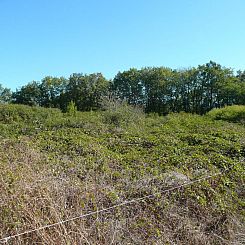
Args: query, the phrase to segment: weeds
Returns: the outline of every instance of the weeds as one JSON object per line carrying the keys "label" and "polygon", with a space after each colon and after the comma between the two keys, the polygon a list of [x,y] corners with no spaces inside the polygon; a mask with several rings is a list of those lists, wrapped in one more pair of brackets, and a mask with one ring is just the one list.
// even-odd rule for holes
{"label": "weeds", "polygon": [[108,110],[100,112],[77,112],[76,117],[62,114],[59,110],[2,105],[1,118],[0,147],[0,238],[114,205],[123,201],[151,194],[186,181],[222,171],[233,166],[232,171],[222,178],[218,177],[166,195],[160,196],[126,207],[122,207],[103,213],[30,234],[10,241],[10,244],[234,244],[242,244],[244,229],[244,165],[245,133],[244,126],[223,121],[214,121],[208,117],[181,113],[161,117],[154,115],[146,117],[137,109],[121,104],[113,105],[109,104]]}

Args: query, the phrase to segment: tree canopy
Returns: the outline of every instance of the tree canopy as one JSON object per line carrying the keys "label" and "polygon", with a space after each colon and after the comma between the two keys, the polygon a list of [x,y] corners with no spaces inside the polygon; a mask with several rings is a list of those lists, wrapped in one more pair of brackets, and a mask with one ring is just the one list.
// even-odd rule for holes
{"label": "tree canopy", "polygon": [[211,62],[191,68],[178,70],[165,67],[147,67],[140,69],[132,68],[126,71],[120,72],[111,80],[106,79],[101,73],[86,74],[78,73],[74,73],[67,79],[63,77],[59,78],[50,76],[46,77],[40,81],[35,81],[28,83],[12,94],[10,90],[0,87],[0,102],[9,102],[22,104],[61,108],[64,112],[71,100],[80,111],[96,110],[101,108],[101,101],[105,96],[112,95],[118,99],[127,101],[131,105],[141,106],[147,113],[154,112],[164,115],[170,112],[178,112],[183,111],[193,113],[203,114],[213,109],[235,104],[245,104],[245,71],[239,71],[235,73],[231,68],[222,67],[219,63]]}
{"label": "tree canopy", "polygon": [[0,83],[0,103],[7,103],[11,101],[11,98],[12,94],[10,89],[6,88],[4,88]]}

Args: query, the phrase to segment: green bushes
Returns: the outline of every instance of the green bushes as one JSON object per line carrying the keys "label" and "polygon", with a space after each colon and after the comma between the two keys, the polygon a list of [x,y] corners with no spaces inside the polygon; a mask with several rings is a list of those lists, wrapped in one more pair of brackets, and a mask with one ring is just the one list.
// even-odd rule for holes
{"label": "green bushes", "polygon": [[219,109],[214,109],[207,113],[207,115],[213,119],[218,120],[222,120],[232,122],[239,122],[244,123],[245,121],[245,106],[241,105],[232,105],[234,106],[229,106]]}
{"label": "green bushes", "polygon": [[59,109],[49,108],[48,109],[40,107],[34,107],[23,105],[4,104],[0,104],[0,122],[3,123],[7,123],[5,124],[16,122],[23,122],[28,123],[43,122],[47,120],[47,119],[61,117],[62,115],[61,111]]}
{"label": "green bushes", "polygon": [[104,123],[118,127],[124,126],[128,126],[130,124],[138,124],[145,116],[143,110],[142,110],[138,107],[128,105],[125,101],[111,100],[108,99],[103,101],[103,107],[105,111],[103,113],[103,119]]}
{"label": "green bushes", "polygon": [[71,116],[75,116],[77,113],[77,106],[76,106],[74,101],[70,101],[67,106],[66,111],[67,114]]}
{"label": "green bushes", "polygon": [[[9,243],[18,244],[83,244],[85,239],[91,244],[121,244],[225,244],[239,244],[236,235],[238,225],[243,221],[244,192],[243,187],[244,180],[245,134],[244,125],[212,120],[208,117],[184,113],[173,113],[161,118],[156,114],[145,117],[141,110],[122,103],[117,104],[110,100],[104,107],[104,111],[77,112],[75,116],[55,110],[14,105],[2,106],[0,112],[0,194],[0,238],[77,216],[105,208],[133,199],[157,193],[186,181],[193,180],[209,175],[213,175],[232,167],[232,170],[223,176],[218,176],[206,181],[201,181],[191,186],[175,190],[163,196],[157,195],[153,198],[88,217],[35,233],[31,233]],[[37,125],[36,120],[41,120],[41,125]],[[134,241],[131,237],[138,238]]]}

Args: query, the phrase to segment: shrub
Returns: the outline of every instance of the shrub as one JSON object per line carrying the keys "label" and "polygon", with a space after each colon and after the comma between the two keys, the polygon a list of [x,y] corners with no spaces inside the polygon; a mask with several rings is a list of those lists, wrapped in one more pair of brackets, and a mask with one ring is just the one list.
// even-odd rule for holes
{"label": "shrub", "polygon": [[128,105],[126,101],[122,101],[114,99],[105,99],[102,104],[102,108],[106,111],[103,112],[103,121],[108,124],[111,124],[117,127],[124,126],[129,124],[133,124],[138,123],[145,117],[143,110],[139,107]]}
{"label": "shrub", "polygon": [[213,119],[218,120],[223,120],[231,122],[240,122],[244,123],[245,121],[245,106],[241,105],[232,105],[234,106],[229,106],[219,109],[214,109],[207,113],[207,115]]}
{"label": "shrub", "polygon": [[24,105],[4,104],[0,104],[0,122],[6,124],[16,122],[34,123],[38,122],[38,123],[46,121],[47,119],[61,117],[62,115],[61,111],[58,109],[50,108],[34,107]]}
{"label": "shrub", "polygon": [[71,116],[75,116],[77,113],[77,106],[76,106],[74,101],[70,101],[67,106],[66,111],[67,114]]}
{"label": "shrub", "polygon": [[[103,111],[77,112],[76,117],[65,116],[58,110],[35,107],[13,105],[0,107],[0,115],[10,115],[17,118],[13,123],[6,123],[6,118],[0,121],[0,222],[0,239],[10,235],[22,233],[20,237],[8,240],[9,244],[84,244],[85,240],[89,244],[165,244],[242,244],[244,231],[244,182],[245,132],[244,125],[212,120],[208,117],[183,113],[174,113],[162,118],[156,114],[145,117],[140,109],[115,100],[107,100]],[[52,227],[23,235],[23,232],[102,209],[111,207],[118,204],[117,208]],[[196,181],[194,185],[183,186],[177,190],[177,186],[190,180]],[[201,177],[212,175],[213,178],[197,181]],[[42,125],[36,127],[36,119],[41,120]],[[169,188],[173,190],[162,195],[158,195]],[[134,199],[143,201],[137,202],[126,202]],[[219,173],[228,169],[222,177]],[[145,196],[151,196],[151,198],[140,199]],[[124,207],[119,203],[127,203]]]}

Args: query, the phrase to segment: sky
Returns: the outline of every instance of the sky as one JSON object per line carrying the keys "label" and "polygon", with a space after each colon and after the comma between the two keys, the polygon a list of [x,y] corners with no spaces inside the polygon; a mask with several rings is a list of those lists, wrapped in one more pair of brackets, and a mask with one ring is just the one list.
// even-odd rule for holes
{"label": "sky", "polygon": [[133,67],[138,68],[149,66],[163,66],[177,69],[191,67],[206,63],[212,60],[224,66],[234,68],[234,70],[245,70],[245,0],[239,0],[91,0],[0,0],[0,83],[5,87],[10,88],[14,91],[32,80],[39,81],[46,76],[61,76],[68,77],[73,73],[88,73],[101,72],[107,78],[113,78],[119,71],[123,71]]}

